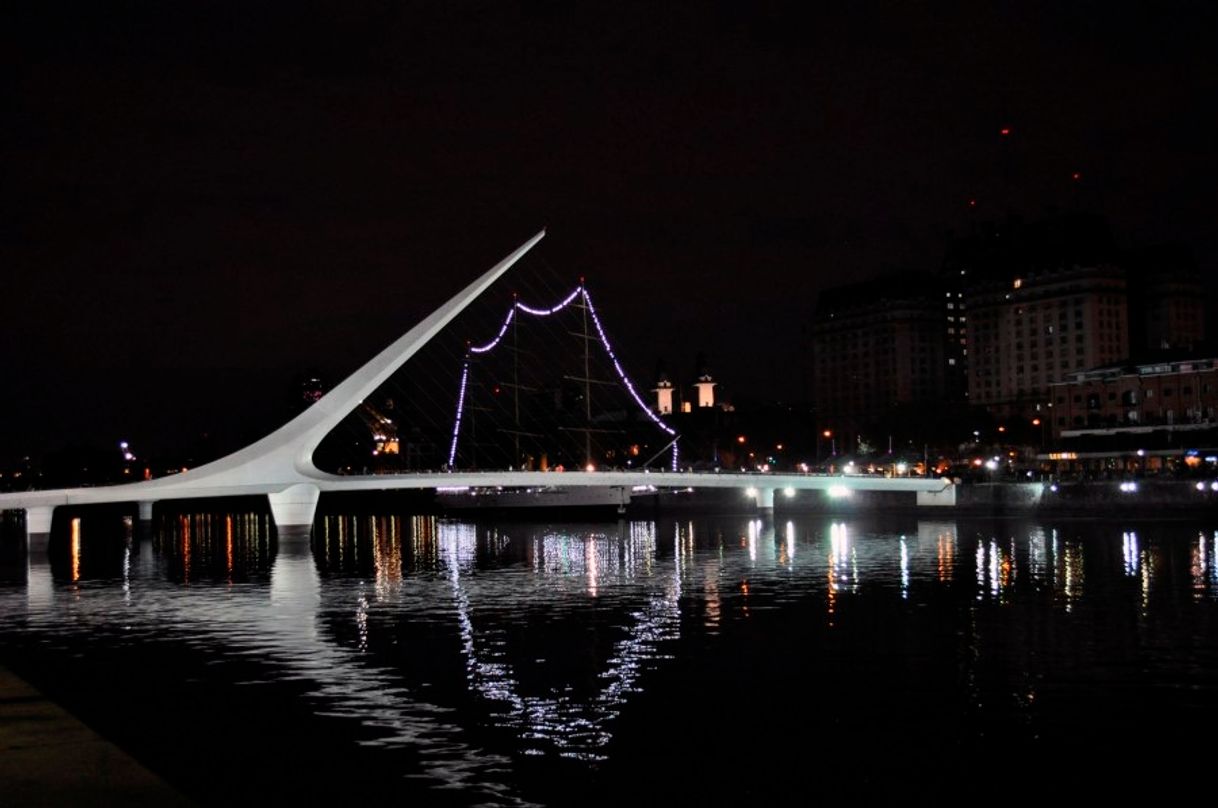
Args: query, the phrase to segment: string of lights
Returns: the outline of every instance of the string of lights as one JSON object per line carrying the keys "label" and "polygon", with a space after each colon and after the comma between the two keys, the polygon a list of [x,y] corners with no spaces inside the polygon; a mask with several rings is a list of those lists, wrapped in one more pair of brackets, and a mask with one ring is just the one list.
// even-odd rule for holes
{"label": "string of lights", "polygon": [[450,450],[448,466],[451,470],[455,462],[456,451],[461,421],[464,409],[465,397],[467,387],[469,372],[469,360],[466,358],[463,366],[459,390],[458,400]]}
{"label": "string of lights", "polygon": [[584,288],[581,284],[565,299],[550,309],[535,309],[517,301],[515,305],[518,309],[528,314],[536,316],[547,316],[558,312],[565,308],[584,292]]}
{"label": "string of lights", "polygon": [[[608,340],[597,312],[585,287],[581,285],[577,291],[581,292],[601,342],[625,388],[644,413],[658,426],[671,437],[676,437],[676,431],[664,422],[643,402],[616,356]],[[678,443],[674,440],[672,447],[672,470],[678,470]]]}
{"label": "string of lights", "polygon": [[480,354],[488,352],[495,348],[503,338],[515,317],[519,303],[511,308],[498,333],[494,339],[482,346],[472,346],[468,348],[469,353]]}
{"label": "string of lights", "polygon": [[665,433],[674,438],[672,445],[672,469],[678,469],[679,455],[676,431],[662,420],[648,407],[639,394],[618,359],[608,339],[598,314],[584,285],[582,283],[565,298],[550,308],[538,308],[526,305],[518,300],[514,301],[495,337],[485,344],[469,347],[463,364],[447,468],[452,469],[455,465],[461,425],[464,413],[470,369],[470,354],[485,354],[493,350],[502,342],[518,312],[537,317],[549,317],[567,308],[578,298],[582,298],[595,327],[599,340],[625,389],[644,414]]}

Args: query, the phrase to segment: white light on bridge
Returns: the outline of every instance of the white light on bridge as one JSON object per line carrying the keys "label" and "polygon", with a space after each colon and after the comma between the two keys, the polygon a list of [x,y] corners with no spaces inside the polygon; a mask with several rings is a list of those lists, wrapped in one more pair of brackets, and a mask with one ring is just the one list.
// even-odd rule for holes
{"label": "white light on bridge", "polygon": [[756,498],[758,495],[758,491],[755,487],[750,487],[746,489],[746,496],[752,498]]}
{"label": "white light on bridge", "polygon": [[796,492],[794,488],[788,487],[784,489],[784,495],[789,498],[793,498]]}
{"label": "white light on bridge", "polygon": [[833,485],[828,488],[827,491],[829,497],[835,499],[847,498],[847,497],[851,496],[851,491],[848,487],[840,485]]}

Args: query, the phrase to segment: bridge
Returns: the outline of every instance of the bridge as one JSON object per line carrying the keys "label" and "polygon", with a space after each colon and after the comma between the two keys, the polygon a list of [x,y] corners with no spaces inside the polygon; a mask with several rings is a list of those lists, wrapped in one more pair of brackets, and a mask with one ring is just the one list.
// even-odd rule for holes
{"label": "bridge", "polygon": [[[673,437],[671,471],[511,471],[477,472],[456,471],[363,475],[334,475],[316,467],[312,456],[324,437],[471,303],[545,237],[544,229],[528,240],[289,422],[253,444],[217,460],[173,476],[127,484],[0,494],[0,510],[24,510],[28,548],[32,551],[46,550],[55,507],[124,503],[137,504],[140,520],[151,520],[153,504],[159,501],[266,495],[274,522],[282,535],[308,536],[322,492],[476,487],[616,488],[624,504],[635,487],[677,488],[734,488],[750,492],[762,512],[773,510],[776,491],[822,490],[833,496],[856,491],[914,492],[918,506],[954,506],[956,489],[945,479],[740,473],[736,472],[700,473],[678,471],[676,432],[643,402],[612,350],[586,290],[581,286],[557,306],[542,310],[515,302],[496,339],[486,345],[470,347],[473,353],[489,351],[501,339],[514,318],[524,315],[547,316],[581,300],[625,390],[660,432]],[[459,393],[450,462],[455,458],[469,366],[467,357]]]}

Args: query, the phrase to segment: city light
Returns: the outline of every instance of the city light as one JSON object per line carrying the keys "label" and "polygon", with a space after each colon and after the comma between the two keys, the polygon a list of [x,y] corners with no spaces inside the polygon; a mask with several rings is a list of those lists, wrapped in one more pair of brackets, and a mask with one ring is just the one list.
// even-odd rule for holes
{"label": "city light", "polygon": [[840,485],[834,485],[827,488],[827,493],[830,498],[835,499],[847,498],[851,495],[851,491],[848,487]]}
{"label": "city light", "polygon": [[1122,492],[1129,493],[1135,493],[1138,489],[1137,483],[1132,481],[1128,481],[1120,483],[1119,488]]}

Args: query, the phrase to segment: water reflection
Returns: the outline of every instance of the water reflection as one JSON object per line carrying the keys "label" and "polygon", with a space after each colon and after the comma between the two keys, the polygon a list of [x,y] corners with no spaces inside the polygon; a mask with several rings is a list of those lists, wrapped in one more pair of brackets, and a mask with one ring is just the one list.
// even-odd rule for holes
{"label": "water reflection", "polygon": [[[75,648],[116,637],[147,648],[174,641],[205,652],[214,663],[199,675],[225,677],[227,662],[258,663],[262,685],[288,683],[316,714],[353,723],[360,746],[411,751],[426,784],[468,790],[471,803],[512,804],[529,800],[515,773],[518,764],[606,766],[645,733],[679,732],[678,725],[650,726],[650,713],[682,698],[694,675],[747,679],[752,664],[846,689],[860,673],[897,690],[910,684],[885,678],[895,671],[920,683],[903,703],[883,689],[863,690],[851,704],[819,706],[842,727],[858,709],[879,725],[933,691],[943,718],[961,702],[957,741],[978,726],[1037,726],[1065,708],[1047,701],[1045,682],[1079,675],[1105,647],[1119,647],[1122,661],[1151,653],[1164,632],[1204,633],[1218,601],[1218,531],[1136,525],[795,519],[776,525],[753,519],[699,519],[556,525],[471,523],[400,514],[325,516],[314,528],[314,546],[275,543],[265,514],[202,513],[166,516],[148,543],[133,542],[129,522],[71,517],[49,563],[31,563],[24,581],[0,586],[0,638],[29,632]],[[704,709],[731,714],[731,704],[708,701]],[[1182,603],[1198,610],[1191,624]]]}
{"label": "water reflection", "polygon": [[[510,627],[498,623],[495,618],[508,594],[497,590],[490,598],[473,570],[478,535],[473,525],[446,523],[440,526],[441,544],[460,624],[462,645],[469,685],[488,702],[505,707],[491,712],[493,724],[513,730],[523,745],[522,754],[537,755],[552,749],[562,756],[588,760],[603,759],[602,751],[612,736],[610,725],[646,667],[657,656],[656,647],[679,636],[680,571],[674,557],[666,574],[656,560],[656,529],[653,523],[635,523],[627,532],[614,536],[599,532],[555,531],[533,536],[529,543],[532,572],[561,586],[566,580],[583,580],[586,597],[595,599],[600,586],[642,583],[641,605],[630,614],[623,637],[614,642],[602,665],[589,680],[598,684],[589,692],[581,692],[571,681],[551,683],[539,693],[528,693],[516,673],[511,653]],[[561,654],[564,649],[551,648],[551,654]],[[551,615],[560,620],[570,615]]]}
{"label": "water reflection", "polygon": [[1203,599],[1214,594],[1214,589],[1218,589],[1218,531],[1213,532],[1212,536],[1203,531],[1198,534],[1193,548],[1190,569],[1192,580],[1194,598]]}
{"label": "water reflection", "polygon": [[37,566],[48,560],[50,564],[50,573],[56,580],[70,583],[78,587],[87,583],[124,579],[127,573],[134,539],[131,517],[108,512],[78,515],[69,511],[66,518],[57,521],[49,541],[47,558],[37,560]]}
{"label": "water reflection", "polygon": [[203,582],[236,584],[264,578],[269,574],[272,561],[272,531],[269,516],[259,513],[205,513],[169,514],[161,518],[153,537],[153,546],[164,564],[170,580],[184,584]]}
{"label": "water reflection", "polygon": [[1039,526],[1034,526],[1029,530],[1027,554],[1029,574],[1033,583],[1037,588],[1048,579],[1050,568],[1048,557],[1048,544],[1044,529]]}

